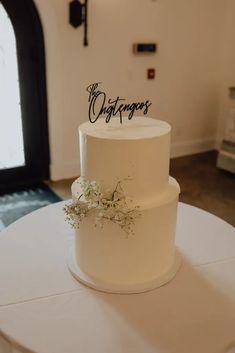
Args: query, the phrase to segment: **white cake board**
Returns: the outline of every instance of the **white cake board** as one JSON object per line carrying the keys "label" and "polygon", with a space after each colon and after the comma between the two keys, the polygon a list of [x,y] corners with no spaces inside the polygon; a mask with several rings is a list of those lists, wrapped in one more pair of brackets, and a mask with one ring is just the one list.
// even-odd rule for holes
{"label": "white cake board", "polygon": [[69,253],[68,262],[68,266],[71,273],[78,281],[87,286],[91,288],[99,291],[111,293],[116,294],[129,294],[140,293],[152,290],[157,288],[165,284],[171,280],[175,275],[179,269],[181,264],[181,259],[179,253],[176,251],[174,263],[170,269],[162,275],[153,280],[129,285],[117,285],[103,282],[95,279],[91,277],[84,272],[82,270],[78,265],[75,259],[74,253],[71,248]]}

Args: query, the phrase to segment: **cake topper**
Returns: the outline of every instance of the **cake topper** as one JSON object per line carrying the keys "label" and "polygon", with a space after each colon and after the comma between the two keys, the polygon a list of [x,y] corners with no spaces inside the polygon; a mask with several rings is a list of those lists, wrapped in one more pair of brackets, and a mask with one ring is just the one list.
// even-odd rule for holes
{"label": "cake topper", "polygon": [[122,123],[122,115],[124,112],[128,112],[128,119],[131,120],[137,110],[142,110],[145,116],[148,112],[148,110],[152,103],[148,99],[144,102],[139,102],[125,103],[126,100],[124,98],[120,98],[119,96],[114,99],[111,98],[107,99],[106,93],[98,89],[101,82],[91,84],[87,87],[87,91],[89,94],[88,101],[89,105],[89,109],[88,113],[90,122],[95,123],[101,115],[107,115],[105,120],[107,124],[110,121],[111,117],[119,116],[120,120],[120,123]]}

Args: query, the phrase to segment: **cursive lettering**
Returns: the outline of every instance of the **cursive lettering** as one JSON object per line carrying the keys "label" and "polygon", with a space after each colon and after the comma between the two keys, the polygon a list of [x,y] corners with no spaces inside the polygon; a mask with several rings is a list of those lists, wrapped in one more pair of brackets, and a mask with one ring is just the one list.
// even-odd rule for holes
{"label": "cursive lettering", "polygon": [[100,82],[91,84],[87,87],[87,91],[89,94],[88,100],[89,104],[89,108],[88,113],[90,122],[95,123],[101,115],[107,115],[105,120],[107,124],[110,121],[111,117],[119,116],[120,122],[121,124],[122,122],[123,113],[126,112],[128,113],[128,118],[130,121],[133,117],[135,112],[139,110],[142,110],[145,116],[148,112],[148,110],[152,103],[148,100],[142,102],[124,103],[126,99],[118,97],[115,99],[107,99],[106,93],[98,89]]}

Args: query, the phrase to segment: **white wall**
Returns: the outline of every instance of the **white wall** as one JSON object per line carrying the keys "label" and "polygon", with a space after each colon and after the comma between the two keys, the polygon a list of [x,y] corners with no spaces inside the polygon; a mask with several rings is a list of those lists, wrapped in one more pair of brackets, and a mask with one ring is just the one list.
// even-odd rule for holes
{"label": "white wall", "polygon": [[[169,122],[172,126],[172,137],[173,155],[181,155],[213,148],[215,144],[220,92],[221,73],[219,67],[221,59],[219,55],[225,3],[220,0],[112,0],[89,0],[89,47],[83,47],[83,28],[75,29],[68,24],[68,0],[35,0],[42,20],[45,36],[49,106],[49,119],[51,162],[51,174],[52,180],[76,176],[79,172],[78,139],[77,128],[80,123],[88,120],[88,107],[86,87],[93,82],[102,81],[102,87],[110,97],[123,96],[129,101],[149,98],[153,104],[150,109],[150,116],[160,118]],[[159,50],[156,56],[135,56],[132,52],[132,43],[142,41],[158,41]],[[146,78],[147,67],[155,67],[157,72],[156,80],[150,82]]]}
{"label": "white wall", "polygon": [[235,9],[235,4],[234,0],[226,0],[226,13],[224,18],[223,29],[223,35],[221,55],[221,75],[220,98],[220,107],[218,123],[217,136],[218,144],[222,139],[224,134],[225,126],[225,121],[229,113],[229,109],[231,105],[235,106],[235,101],[231,101],[229,98],[229,90],[228,88],[232,86],[235,87],[235,23],[234,19]]}

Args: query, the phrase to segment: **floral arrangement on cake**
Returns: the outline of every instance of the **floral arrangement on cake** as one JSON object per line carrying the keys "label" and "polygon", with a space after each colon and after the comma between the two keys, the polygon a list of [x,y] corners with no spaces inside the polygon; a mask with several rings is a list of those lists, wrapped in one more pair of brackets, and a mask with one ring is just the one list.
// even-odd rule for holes
{"label": "floral arrangement on cake", "polygon": [[91,212],[95,212],[95,226],[103,227],[103,220],[107,220],[116,224],[125,232],[127,236],[134,233],[133,228],[135,221],[141,214],[139,210],[139,206],[130,207],[129,205],[132,201],[125,196],[120,180],[113,191],[108,190],[102,193],[100,184],[96,181],[86,181],[88,180],[80,182],[82,193],[71,202],[64,207],[64,211],[66,215],[66,219],[73,228],[79,228],[81,223]]}

